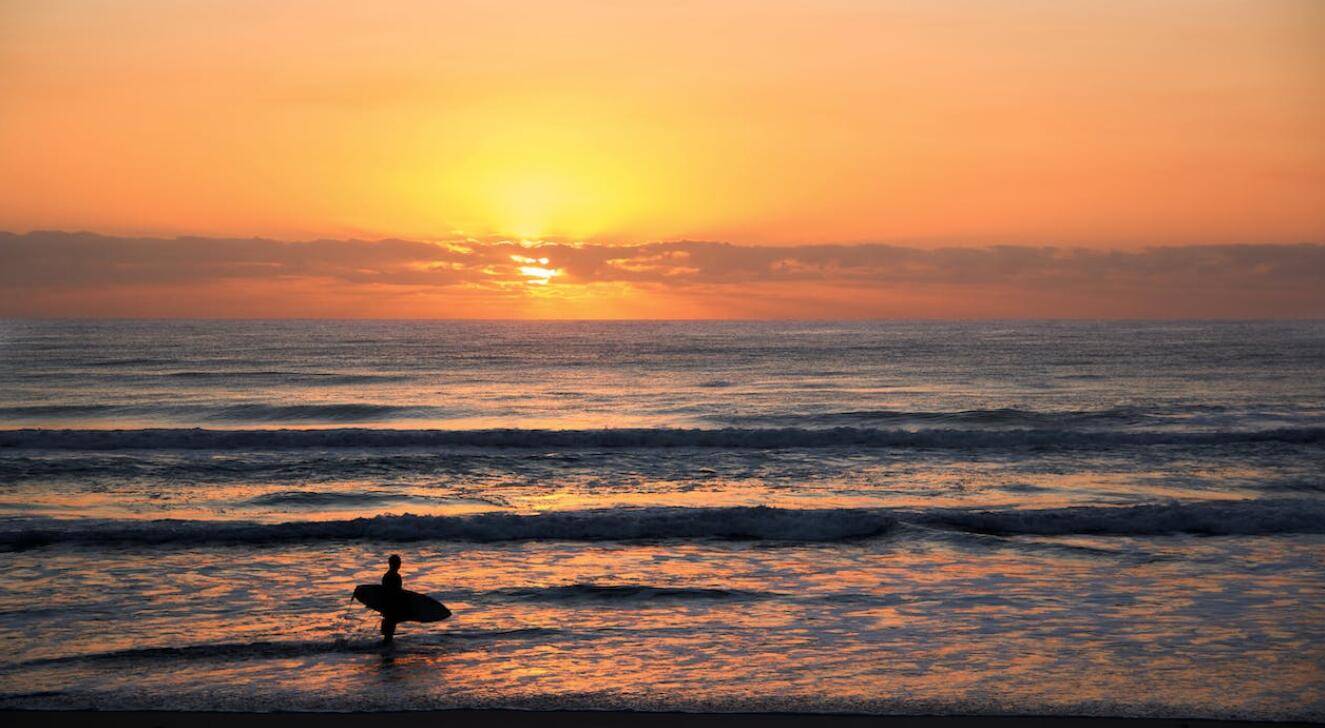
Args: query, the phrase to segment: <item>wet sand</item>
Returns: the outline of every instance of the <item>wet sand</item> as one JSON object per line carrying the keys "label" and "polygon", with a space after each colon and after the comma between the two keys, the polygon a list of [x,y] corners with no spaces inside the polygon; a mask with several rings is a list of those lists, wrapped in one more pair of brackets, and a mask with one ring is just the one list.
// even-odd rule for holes
{"label": "wet sand", "polygon": [[265,713],[97,711],[0,711],[0,721],[12,728],[185,728],[309,728],[325,726],[336,728],[418,728],[425,725],[452,728],[507,726],[531,728],[603,728],[628,725],[632,728],[669,728],[676,726],[714,728],[903,728],[1229,728],[1236,726],[1271,726],[1282,728],[1323,724],[1204,720],[1041,716],[879,716],[807,714],[717,714],[590,711],[450,710],[383,713]]}

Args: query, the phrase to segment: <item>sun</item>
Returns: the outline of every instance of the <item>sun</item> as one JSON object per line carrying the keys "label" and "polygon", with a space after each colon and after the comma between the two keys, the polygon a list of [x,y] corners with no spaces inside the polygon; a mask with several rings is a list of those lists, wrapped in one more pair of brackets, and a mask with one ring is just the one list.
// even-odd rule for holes
{"label": "sun", "polygon": [[550,280],[563,274],[561,269],[549,267],[550,261],[547,257],[534,258],[518,255],[510,255],[511,260],[518,264],[518,272],[527,278],[526,283],[530,285],[547,285]]}

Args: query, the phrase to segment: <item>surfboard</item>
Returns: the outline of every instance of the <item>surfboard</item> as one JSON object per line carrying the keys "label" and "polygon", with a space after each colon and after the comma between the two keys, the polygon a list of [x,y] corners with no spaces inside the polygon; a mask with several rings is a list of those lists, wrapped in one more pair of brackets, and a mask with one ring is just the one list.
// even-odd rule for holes
{"label": "surfboard", "polygon": [[[444,620],[451,616],[451,611],[442,603],[423,594],[403,589],[403,604],[396,621],[435,622]],[[355,600],[380,613],[384,610],[386,599],[384,588],[377,584],[365,584],[356,586],[353,596]]]}

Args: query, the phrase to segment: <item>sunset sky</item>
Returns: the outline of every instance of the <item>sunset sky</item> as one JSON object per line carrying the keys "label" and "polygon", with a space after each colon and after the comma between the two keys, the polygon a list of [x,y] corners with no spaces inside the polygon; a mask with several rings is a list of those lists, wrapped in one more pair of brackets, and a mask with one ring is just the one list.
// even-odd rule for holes
{"label": "sunset sky", "polygon": [[535,317],[1325,316],[1325,3],[1315,0],[840,0],[317,2],[161,0],[8,0],[0,5],[0,231],[0,315]]}

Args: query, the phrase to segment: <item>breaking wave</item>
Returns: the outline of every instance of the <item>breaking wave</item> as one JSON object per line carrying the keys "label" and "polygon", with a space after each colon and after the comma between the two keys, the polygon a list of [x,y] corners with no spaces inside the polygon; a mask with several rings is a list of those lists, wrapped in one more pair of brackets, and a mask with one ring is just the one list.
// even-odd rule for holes
{"label": "breaking wave", "polygon": [[247,505],[266,506],[320,507],[344,505],[355,505],[395,499],[408,499],[408,495],[385,491],[326,492],[322,491],[286,490],[255,496],[244,501]]}
{"label": "breaking wave", "polygon": [[[708,539],[801,542],[836,542],[871,538],[889,534],[900,524],[997,535],[1161,535],[1165,534],[1244,535],[1295,533],[1325,533],[1325,503],[1301,500],[1242,500],[1124,506],[1021,510],[785,509],[766,507],[688,508],[665,507],[553,512],[530,515],[496,512],[462,516],[427,516],[405,515],[323,521],[299,521],[275,524],[183,520],[131,521],[32,519],[10,521],[0,533],[0,547],[14,550],[65,544],[255,544],[337,540],[494,542],[528,540],[551,541],[611,541]],[[591,588],[571,587],[586,595]]]}
{"label": "breaking wave", "polygon": [[609,541],[676,539],[779,540],[788,541],[836,541],[880,535],[896,522],[885,512],[866,510],[793,510],[762,507],[730,508],[652,508],[555,512],[527,515],[496,512],[465,516],[427,516],[405,515],[323,521],[300,521],[276,524],[237,522],[164,520],[143,522],[51,520],[0,533],[0,546],[27,548],[55,544],[94,544],[117,543],[150,544],[232,543],[237,544],[338,540],[418,541],[425,540],[484,542],[524,540]]}
{"label": "breaking wave", "polygon": [[1152,535],[1175,534],[1213,535],[1254,535],[1300,533],[1325,533],[1325,503],[1306,500],[1216,500],[1201,502],[1094,507],[1088,506],[1030,510],[937,510],[918,514],[922,524],[976,533],[999,535]]}
{"label": "breaking wave", "polygon": [[[785,428],[727,428],[717,429],[625,428],[578,430],[502,429],[472,430],[425,430],[360,428],[247,430],[179,429],[85,430],[26,429],[0,431],[0,448],[64,450],[248,450],[308,448],[473,447],[508,448],[704,448],[761,449],[849,447],[929,448],[941,449],[1094,449],[1114,447],[1175,445],[1188,446],[1263,443],[1302,445],[1325,445],[1325,427],[1298,427],[1240,431],[1077,431],[1057,429],[922,429],[918,430],[838,427],[821,429]],[[321,405],[289,407],[279,415],[280,420],[300,416],[305,407],[317,407],[316,417],[341,416],[350,419],[375,415],[363,405]],[[236,419],[256,419],[263,413],[230,411]]]}

